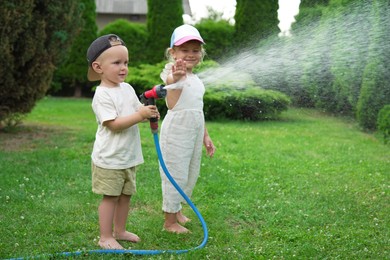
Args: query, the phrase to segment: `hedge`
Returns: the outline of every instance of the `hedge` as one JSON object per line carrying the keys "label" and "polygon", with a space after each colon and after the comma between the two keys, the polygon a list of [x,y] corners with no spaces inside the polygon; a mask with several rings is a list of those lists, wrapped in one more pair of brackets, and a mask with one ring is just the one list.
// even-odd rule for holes
{"label": "hedge", "polygon": [[[252,121],[277,119],[283,111],[287,110],[291,102],[288,96],[280,92],[272,90],[265,90],[255,85],[253,81],[243,83],[240,89],[234,84],[230,83],[218,84],[210,84],[206,86],[206,92],[204,98],[204,106],[205,118],[208,120],[219,119],[248,120]],[[163,84],[159,76],[161,71],[165,64],[165,62],[154,65],[148,65],[144,64],[136,67],[129,67],[129,75],[125,81],[134,87],[138,95],[158,84]],[[217,66],[217,63],[213,61],[205,61],[196,69],[195,73]],[[167,110],[164,100],[158,100],[157,105],[161,115],[164,116]]]}
{"label": "hedge", "polygon": [[387,143],[390,137],[390,104],[388,105],[386,105],[379,111],[378,116],[377,125],[378,129],[383,135],[385,144]]}

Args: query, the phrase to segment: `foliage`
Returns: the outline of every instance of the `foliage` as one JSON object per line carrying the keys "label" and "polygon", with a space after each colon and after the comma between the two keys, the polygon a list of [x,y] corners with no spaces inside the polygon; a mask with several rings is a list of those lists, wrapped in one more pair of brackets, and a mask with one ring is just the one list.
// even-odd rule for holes
{"label": "foliage", "polygon": [[[292,28],[293,34],[296,34],[300,29],[305,28],[305,29],[310,25],[314,26],[315,23],[318,23],[321,18],[322,14],[323,5],[319,4],[321,3],[316,3],[315,5],[307,3],[311,1],[309,1],[301,0],[299,7],[299,12],[297,16],[295,17],[296,21],[292,24]],[[314,2],[319,2],[315,0],[314,0]]]}
{"label": "foliage", "polygon": [[171,36],[175,28],[183,24],[183,17],[182,19],[183,11],[182,0],[170,0],[169,3],[165,0],[148,0],[147,32],[149,33],[148,37],[147,48],[146,50],[149,63],[154,64],[152,63],[160,62],[165,59],[164,55],[165,49],[169,47],[170,43]]}
{"label": "foliage", "polygon": [[[162,62],[153,65],[147,64],[142,64],[138,66],[133,67],[129,67],[129,73],[125,81],[130,84],[135,90],[138,96],[139,95],[146,91],[151,89],[155,86],[163,83],[160,78],[160,74],[165,65],[166,62]],[[157,100],[156,102],[160,115],[165,115],[167,111],[167,108],[164,100]]]}
{"label": "foliage", "polygon": [[194,68],[193,72],[197,74],[209,70],[207,69],[211,69],[219,67],[219,63],[213,60],[206,59],[208,60],[205,60],[200,63]]}
{"label": "foliage", "polygon": [[222,61],[231,52],[234,45],[233,42],[234,27],[228,22],[223,20],[215,21],[208,19],[204,19],[199,23],[195,25],[195,26],[200,32],[206,44],[205,47],[207,55],[206,57],[213,60],[218,61]]}
{"label": "foliage", "polygon": [[[336,38],[331,47],[330,58],[332,62],[330,70],[334,78],[331,87],[334,92],[334,107],[326,109],[329,111],[349,115],[354,115],[356,111],[356,107],[362,83],[364,67],[367,61],[367,52],[369,41],[368,34],[370,30],[370,21],[364,17],[367,14],[361,11],[364,6],[359,2],[352,0],[332,0],[330,3],[331,12],[337,21],[343,20],[344,23],[349,24],[359,20],[359,27],[360,33],[351,38],[348,30],[352,30],[346,26],[335,26],[331,29]],[[352,51],[350,49],[357,41],[360,46]],[[346,53],[349,58],[346,58]]]}
{"label": "foliage", "polygon": [[70,94],[76,97],[81,97],[83,92],[88,94],[92,85],[87,79],[87,75],[88,65],[86,61],[86,53],[91,42],[95,40],[97,36],[96,13],[96,7],[95,0],[83,0],[79,2],[83,8],[82,11],[82,23],[80,26],[80,31],[74,40],[72,45],[57,70],[55,71],[53,81],[51,85],[50,94],[62,95],[65,96]]}
{"label": "foliage", "polygon": [[319,108],[332,113],[347,115],[355,115],[363,129],[375,129],[379,109],[390,102],[390,71],[388,63],[390,59],[388,48],[389,37],[390,33],[388,24],[389,16],[389,3],[385,1],[363,1],[341,0],[324,1],[326,6],[320,5],[318,1],[301,1],[300,16],[299,14],[293,28],[294,37],[286,43],[286,49],[292,53],[289,57],[294,60],[301,70],[293,76],[285,75],[286,83],[291,78],[298,76],[301,80],[297,85],[288,84],[294,104]]}
{"label": "foliage", "polygon": [[379,112],[378,116],[377,125],[378,126],[377,128],[383,135],[385,144],[389,141],[390,137],[390,105],[385,105]]}
{"label": "foliage", "polygon": [[[288,92],[284,91],[292,98],[293,105],[301,107],[311,108],[315,107],[316,99],[316,84],[313,82],[315,78],[323,75],[319,74],[315,74],[321,69],[316,58],[317,56],[312,57],[312,52],[316,53],[315,36],[318,30],[324,7],[318,1],[302,0],[299,7],[299,14],[295,17],[296,22],[292,24],[292,28],[291,29],[293,37],[285,37],[285,49],[283,54],[291,58],[291,60],[296,61],[294,64],[298,67],[296,76],[291,76],[286,72],[284,76],[287,88],[292,91]],[[298,41],[299,51],[291,51],[291,47],[295,50]],[[299,42],[299,39],[306,39],[305,41]],[[287,70],[291,66],[286,66],[286,68],[281,68]],[[318,69],[317,72],[311,69]],[[295,77],[301,80],[294,80]],[[315,63],[318,66],[314,66]]]}
{"label": "foliage", "polygon": [[233,88],[230,85],[225,87],[207,89],[204,99],[204,106],[205,116],[207,120],[222,119],[259,121],[260,120],[273,120],[278,119],[281,113],[282,112],[287,110],[291,100],[285,95],[280,92],[271,90],[266,90],[253,86],[238,90]]}
{"label": "foliage", "polygon": [[383,46],[384,42],[390,43],[390,28],[388,25],[388,19],[390,11],[390,2],[378,0],[373,2],[372,9],[372,28],[370,32],[370,41],[368,61],[364,70],[363,80],[359,100],[357,106],[357,117],[360,125],[365,129],[375,129],[376,127],[378,112],[383,106],[390,103],[390,67],[389,63],[390,59],[390,52],[388,47]]}
{"label": "foliage", "polygon": [[[0,239],[0,259],[23,258],[65,259],[65,256],[49,256],[54,253],[79,251],[82,255],[70,259],[160,259],[338,259],[389,259],[389,194],[390,150],[370,134],[361,132],[354,123],[307,109],[290,109],[282,115],[282,120],[261,122],[223,121],[206,122],[208,130],[218,150],[212,159],[202,157],[201,174],[191,199],[200,211],[208,226],[209,241],[204,248],[184,254],[171,254],[136,256],[129,254],[104,255],[98,254],[85,254],[81,251],[98,250],[99,229],[97,209],[102,197],[91,192],[90,155],[97,127],[89,99],[45,98],[39,102],[17,133],[0,133],[0,167],[1,189],[0,193],[1,233],[6,239]],[[183,206],[183,212],[193,220],[186,225],[193,233],[178,235],[162,231],[163,219],[161,212],[161,184],[155,147],[148,123],[140,123],[140,129],[145,163],[137,167],[137,193],[131,198],[131,209],[127,223],[128,230],[139,235],[143,241],[136,244],[120,240],[122,246],[136,250],[190,249],[199,244],[203,237],[203,231],[197,217],[188,206]]]}
{"label": "foliage", "polygon": [[311,50],[318,50],[320,45],[321,47],[319,53],[304,63],[303,68],[304,72],[302,78],[303,89],[304,93],[308,93],[308,98],[315,107],[327,110],[331,110],[336,107],[335,100],[335,93],[331,86],[335,76],[330,72],[332,61],[330,56],[332,49],[331,50],[332,45],[327,43],[334,41],[334,36],[333,29],[337,22],[332,16],[334,15],[331,9],[320,7],[316,7],[322,9],[322,15],[313,33],[313,40],[307,48]]}
{"label": "foliage", "polygon": [[[129,67],[129,74],[126,79],[126,82],[130,84],[135,90],[138,95],[139,95],[146,91],[151,89],[154,86],[159,84],[163,84],[163,83],[160,77],[162,70],[167,62],[165,61],[153,65],[147,64],[143,64],[133,67]],[[217,64],[216,62],[208,60],[201,63],[194,69],[194,73],[197,73],[203,70],[216,66]],[[161,115],[165,115],[167,111],[167,108],[164,100],[156,100],[157,106]]]}
{"label": "foliage", "polygon": [[124,41],[129,52],[129,65],[134,66],[146,61],[145,52],[145,45],[148,39],[148,35],[145,24],[130,22],[124,19],[118,19],[106,25],[97,35],[100,36],[112,33],[117,35]]}
{"label": "foliage", "polygon": [[279,32],[278,25],[279,22],[277,16],[278,5],[278,1],[272,0],[259,1],[247,0],[237,0],[235,15],[235,31],[234,40],[235,44],[241,47],[248,47],[254,41],[259,41],[268,37],[268,36],[277,34]]}
{"label": "foliage", "polygon": [[[258,87],[252,82],[244,82],[245,88],[237,89],[234,83],[225,83],[221,86],[215,85],[206,86],[206,92],[204,98],[204,106],[205,116],[207,120],[225,118],[236,120],[249,120],[256,121],[260,120],[277,119],[282,111],[285,111],[290,103],[289,97],[277,91],[268,90],[264,90]],[[160,74],[166,62],[162,62],[154,65],[143,64],[136,67],[130,67],[128,76],[126,80],[136,91],[138,95],[158,84],[163,84],[160,78]],[[201,73],[210,69],[219,66],[215,61],[204,61],[193,71],[196,73]],[[161,115],[165,115],[167,110],[164,100],[158,100],[157,105]]]}
{"label": "foliage", "polygon": [[154,86],[162,83],[162,80],[160,78],[160,74],[165,65],[166,61],[152,65],[148,64],[143,64],[133,67],[129,67],[129,73],[126,79],[126,82],[133,86],[137,93],[140,94],[147,90],[151,89]]}
{"label": "foliage", "polygon": [[17,131],[18,127],[22,124],[22,121],[26,118],[26,114],[14,113],[12,114],[11,114],[6,118],[4,120],[0,121],[0,133],[3,132],[10,132]]}
{"label": "foliage", "polygon": [[319,5],[322,5],[323,6],[328,4],[330,0],[301,0],[300,3],[300,9],[301,7],[305,8],[308,7],[310,8],[315,7]]}
{"label": "foliage", "polygon": [[24,1],[0,1],[0,24],[2,24],[0,50],[0,122],[13,114],[25,114],[30,112],[34,106],[36,102],[44,96],[49,88],[53,73],[57,65],[61,60],[78,32],[80,27],[81,17],[81,3],[75,0],[63,1],[41,0],[28,0]]}

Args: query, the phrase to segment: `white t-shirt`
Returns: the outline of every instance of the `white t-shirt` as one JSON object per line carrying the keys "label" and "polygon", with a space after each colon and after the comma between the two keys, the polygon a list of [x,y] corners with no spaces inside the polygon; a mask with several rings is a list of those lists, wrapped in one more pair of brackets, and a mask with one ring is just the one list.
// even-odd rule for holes
{"label": "white t-shirt", "polygon": [[92,107],[96,117],[98,125],[95,141],[91,157],[94,164],[102,168],[111,169],[126,169],[143,163],[144,161],[142,153],[139,129],[136,124],[131,127],[122,131],[114,132],[107,127],[103,126],[103,122],[135,113],[142,104],[139,100],[133,88],[128,83],[122,83],[117,87],[110,87],[98,86],[92,101]]}

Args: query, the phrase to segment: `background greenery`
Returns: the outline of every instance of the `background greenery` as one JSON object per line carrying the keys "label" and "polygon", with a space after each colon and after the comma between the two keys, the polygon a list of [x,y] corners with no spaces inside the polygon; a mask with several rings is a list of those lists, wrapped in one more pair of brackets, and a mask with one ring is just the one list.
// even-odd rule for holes
{"label": "background greenery", "polygon": [[[281,91],[289,96],[295,106],[316,108],[342,116],[347,115],[355,117],[363,130],[376,130],[378,114],[382,108],[390,103],[390,53],[388,45],[390,35],[388,23],[390,10],[390,2],[386,0],[357,1],[351,0],[302,0],[300,4],[300,12],[293,27],[293,37],[277,37],[277,1],[269,0],[256,3],[251,0],[238,0],[234,25],[221,19],[221,15],[210,9],[209,17],[196,24],[207,42],[206,49],[209,54],[208,58],[221,63],[237,54],[242,54],[242,43],[254,52],[279,46],[279,48],[270,59],[275,60],[282,59],[282,65],[269,78],[261,76],[262,70],[254,68],[253,80],[257,83],[257,87]],[[30,0],[26,1],[2,1],[0,5],[0,23],[4,26],[1,31],[0,60],[3,64],[0,68],[0,129],[10,122],[19,122],[22,115],[29,113],[37,101],[48,93],[64,96],[92,96],[94,85],[87,81],[85,75],[86,68],[85,53],[91,41],[103,32],[117,33],[127,39],[129,48],[134,51],[130,55],[132,65],[139,64],[160,65],[164,58],[164,51],[168,46],[172,30],[183,22],[182,18],[183,10],[180,0],[170,1],[168,6],[165,0],[148,0],[147,26],[123,21],[110,24],[100,32],[97,31],[95,5],[95,0],[68,0],[66,4],[49,0],[41,1]],[[295,67],[299,68],[299,75],[289,75],[290,60],[296,61]],[[310,39],[301,46],[301,39]],[[127,32],[134,32],[130,38]],[[253,38],[257,42],[251,45]]]}
{"label": "background greenery", "polygon": [[[373,135],[361,132],[354,121],[335,117],[309,109],[290,109],[281,115],[281,120],[260,122],[222,121],[207,122],[208,129],[218,149],[213,159],[203,158],[200,178],[194,193],[193,200],[205,219],[209,229],[209,241],[204,249],[178,256],[163,255],[146,257],[149,259],[285,259],[388,259],[390,255],[388,241],[389,235],[389,195],[390,151],[388,145],[384,145]],[[90,157],[96,126],[89,99],[44,98],[26,119],[25,124],[14,132],[0,134],[0,235],[0,258],[25,257],[69,251],[98,249],[98,229],[97,208],[101,197],[91,192],[90,173]],[[193,220],[188,227],[192,230],[192,234],[180,235],[171,234],[162,231],[161,192],[156,153],[149,127],[147,123],[140,125],[145,162],[138,170],[138,192],[132,200],[132,208],[127,227],[141,236],[142,242],[138,244],[122,243],[126,248],[139,249],[186,249],[199,245],[203,238],[203,232],[200,224],[189,208],[183,209]],[[95,256],[87,259],[138,259],[131,256]]]}
{"label": "background greenery", "polygon": [[67,52],[82,25],[82,15],[83,5],[77,1],[66,1],[60,2],[48,0],[37,1],[28,0],[26,1],[0,1],[0,22],[1,26],[0,35],[0,126],[1,129],[3,120],[16,115],[29,113],[39,99],[43,98],[48,90],[56,67]]}
{"label": "background greenery", "polygon": [[[298,81],[292,81],[284,67],[278,71],[286,77],[259,80],[255,88],[262,93],[257,100],[269,100],[265,109],[279,108],[274,115],[279,121],[269,120],[261,122],[228,121],[220,115],[249,119],[229,112],[224,105],[233,104],[236,109],[252,102],[241,98],[243,92],[230,90],[205,96],[205,114],[216,120],[207,124],[218,150],[215,158],[203,160],[202,173],[193,198],[208,223],[210,237],[207,248],[176,257],[180,259],[329,258],[354,259],[389,259],[389,253],[389,146],[381,143],[382,135],[361,132],[360,128],[374,130],[377,126],[387,140],[389,136],[389,107],[390,89],[389,48],[383,48],[390,37],[388,22],[390,2],[383,0],[362,1],[342,0],[302,0],[299,15],[292,31],[297,37],[289,39],[264,38],[253,48],[283,46],[285,50],[275,55],[288,54],[299,62],[300,76]],[[172,29],[182,23],[180,1],[172,1],[168,10],[165,0],[148,1],[150,11],[147,26],[117,20],[98,33],[94,0],[45,1],[0,1],[1,42],[0,48],[0,129],[9,124],[16,124],[26,117],[25,124],[18,128],[5,128],[0,134],[0,258],[25,257],[67,251],[98,249],[97,207],[101,199],[90,191],[90,155],[96,127],[89,99],[44,98],[47,93],[64,95],[91,96],[94,85],[86,81],[85,53],[90,43],[104,30],[122,35],[133,49],[129,80],[141,92],[160,82],[157,76],[164,64],[162,50],[166,48],[169,41],[157,43],[156,39],[169,39]],[[146,163],[139,168],[138,193],[134,198],[129,227],[144,240],[139,244],[124,244],[134,249],[180,249],[194,247],[202,241],[202,230],[193,213],[185,209],[194,221],[188,226],[194,233],[181,236],[162,232],[161,195],[156,155],[148,124],[141,124],[141,133]],[[233,38],[245,39],[260,20],[271,23],[266,28],[276,28],[275,1],[262,1],[264,8],[251,8],[252,0],[239,0],[235,27],[215,12],[197,24],[207,43],[208,60],[203,66],[223,62],[236,51]],[[287,52],[298,40],[309,35],[313,39],[300,49],[311,50],[324,45],[326,50],[310,58],[309,62],[302,60],[298,52]],[[315,110],[294,108],[284,111],[290,101],[278,92],[264,92],[259,87],[265,87],[286,93],[297,106],[315,108],[342,116],[337,118]],[[366,48],[347,54],[339,51],[337,43],[352,47],[356,40]],[[360,38],[352,38],[342,22],[359,23]],[[260,109],[249,111],[248,116],[256,118]],[[143,38],[145,45],[130,45]],[[358,124],[343,115],[356,116]],[[270,31],[257,31],[258,35],[268,35]],[[149,258],[165,259],[166,255]],[[153,49],[150,44],[160,44]],[[138,51],[142,46],[147,52]],[[128,31],[135,33],[126,37]]]}

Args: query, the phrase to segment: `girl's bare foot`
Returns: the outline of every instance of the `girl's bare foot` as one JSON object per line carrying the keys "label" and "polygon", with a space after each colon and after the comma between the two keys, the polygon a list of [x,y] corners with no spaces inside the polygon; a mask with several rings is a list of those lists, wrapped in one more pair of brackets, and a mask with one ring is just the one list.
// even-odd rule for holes
{"label": "girl's bare foot", "polygon": [[98,243],[101,248],[104,249],[116,249],[121,250],[119,249],[124,249],[116,240],[115,238],[110,238],[103,240],[104,239],[100,239]]}
{"label": "girl's bare foot", "polygon": [[169,232],[180,234],[187,233],[191,232],[186,228],[177,223],[173,223],[175,224],[169,224],[171,225],[164,224],[164,229]]}
{"label": "girl's bare foot", "polygon": [[122,240],[129,241],[135,243],[141,242],[140,241],[140,239],[136,234],[126,231],[122,233],[115,233],[114,236],[117,240]]}
{"label": "girl's bare foot", "polygon": [[184,215],[183,215],[181,211],[180,211],[176,213],[176,217],[177,221],[181,224],[186,224],[187,222],[191,222],[191,219],[190,219]]}

